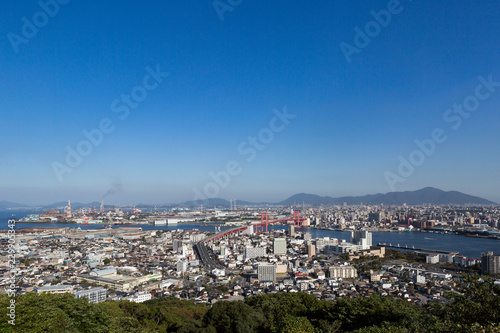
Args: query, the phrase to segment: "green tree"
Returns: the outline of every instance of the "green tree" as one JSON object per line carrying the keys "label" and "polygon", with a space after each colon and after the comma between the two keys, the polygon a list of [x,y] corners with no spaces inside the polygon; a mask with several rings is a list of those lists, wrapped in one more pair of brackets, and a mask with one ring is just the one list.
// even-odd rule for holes
{"label": "green tree", "polygon": [[[73,295],[68,294],[60,295],[30,293],[22,296],[16,297],[16,321],[15,332],[22,332],[110,332],[110,328],[106,325],[109,320],[109,316],[100,309],[88,303],[86,299],[75,299]],[[4,331],[5,326],[2,326],[3,322],[0,325],[0,331]]]}
{"label": "green tree", "polygon": [[296,317],[287,315],[280,321],[280,325],[277,332],[282,332],[307,333],[311,332],[311,333],[315,332],[315,328],[311,323],[306,317]]}
{"label": "green tree", "polygon": [[448,305],[434,304],[429,308],[435,315],[440,317],[442,320],[447,332],[464,332],[473,327],[479,331],[496,326],[497,331],[500,331],[500,326],[497,324],[500,323],[500,285],[495,285],[493,279],[484,277],[481,279],[476,275],[464,275],[464,279],[459,289],[462,293],[451,292],[446,295],[450,300]]}
{"label": "green tree", "polygon": [[259,309],[250,306],[242,302],[236,301],[237,302],[219,301],[207,312],[203,320],[205,325],[214,327],[217,332],[227,333],[240,332],[267,332],[267,321],[263,313]]}

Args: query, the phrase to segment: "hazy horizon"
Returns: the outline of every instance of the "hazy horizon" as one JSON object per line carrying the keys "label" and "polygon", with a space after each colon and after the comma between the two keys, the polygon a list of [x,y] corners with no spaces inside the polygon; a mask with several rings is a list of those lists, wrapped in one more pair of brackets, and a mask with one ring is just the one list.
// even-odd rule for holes
{"label": "hazy horizon", "polygon": [[[0,201],[6,201],[21,204],[25,204],[33,206],[40,206],[49,205],[60,202],[65,202],[70,199],[73,202],[83,203],[99,202],[103,200],[105,205],[120,205],[124,206],[141,204],[148,205],[158,205],[177,204],[193,200],[190,198],[183,200],[182,199],[167,201],[163,201],[155,200],[157,201],[135,200],[136,201],[131,200],[127,201],[126,199],[119,201],[104,198],[96,199],[80,199],[77,197],[73,197],[66,199],[58,199],[43,202],[39,201],[26,202],[6,199],[1,199]],[[349,196],[360,196],[377,194],[381,193],[384,194],[390,192],[376,192],[370,193],[348,194],[333,195],[329,194],[321,194],[306,192],[296,192],[298,193],[293,193],[281,198],[266,200],[258,199],[248,199],[236,197],[216,197],[213,199],[223,199],[228,201],[233,200],[257,203],[263,202],[272,203],[278,203],[287,199],[296,194],[307,194],[323,196],[329,196],[335,198]],[[500,202],[481,195],[467,193],[463,193],[466,194],[478,197],[498,203]],[[451,191],[457,191],[452,189],[438,189],[446,192]],[[408,190],[411,191],[415,191],[423,188],[419,188],[414,190]],[[400,193],[405,191],[396,191]],[[297,204],[301,204],[299,201]]]}

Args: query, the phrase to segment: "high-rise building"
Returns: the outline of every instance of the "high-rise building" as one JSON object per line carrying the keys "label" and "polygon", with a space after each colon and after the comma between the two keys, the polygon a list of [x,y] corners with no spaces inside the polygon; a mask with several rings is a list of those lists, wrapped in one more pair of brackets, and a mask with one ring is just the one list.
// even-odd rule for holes
{"label": "high-rise building", "polygon": [[173,251],[176,252],[182,252],[180,251],[182,248],[182,244],[183,246],[182,240],[175,239],[173,242]]}
{"label": "high-rise building", "polygon": [[295,227],[294,225],[290,225],[289,228],[289,235],[290,237],[294,237],[295,235]]}
{"label": "high-rise building", "polygon": [[261,262],[259,263],[258,264],[258,279],[262,282],[276,282],[276,267],[273,263]]}
{"label": "high-rise building", "polygon": [[481,271],[483,274],[487,274],[496,275],[500,274],[500,255],[494,255],[491,251],[487,253],[482,253],[481,262]]}
{"label": "high-rise building", "polygon": [[364,250],[369,249],[372,245],[372,236],[371,232],[364,230],[357,230],[355,231],[351,231],[351,243],[357,245],[362,246],[360,247]]}
{"label": "high-rise building", "polygon": [[307,247],[307,253],[309,257],[312,257],[316,255],[316,246],[310,242],[308,242]]}
{"label": "high-rise building", "polygon": [[188,262],[184,260],[180,260],[179,262],[178,260],[176,267],[177,265],[177,273],[182,274],[183,274],[187,271],[188,263]]}
{"label": "high-rise building", "polygon": [[274,241],[274,253],[275,255],[279,255],[286,254],[287,250],[286,238],[275,238]]}
{"label": "high-rise building", "polygon": [[362,230],[354,230],[352,231],[351,232],[350,238],[351,243],[355,244],[359,244],[358,243],[362,237]]}
{"label": "high-rise building", "polygon": [[413,282],[416,283],[421,284],[425,284],[426,278],[425,280],[425,276],[421,275],[420,274],[419,270],[417,268],[417,271],[413,278]]}
{"label": "high-rise building", "polygon": [[369,213],[368,220],[371,222],[377,222],[377,223],[381,221],[381,216],[380,212],[371,212],[373,213]]}

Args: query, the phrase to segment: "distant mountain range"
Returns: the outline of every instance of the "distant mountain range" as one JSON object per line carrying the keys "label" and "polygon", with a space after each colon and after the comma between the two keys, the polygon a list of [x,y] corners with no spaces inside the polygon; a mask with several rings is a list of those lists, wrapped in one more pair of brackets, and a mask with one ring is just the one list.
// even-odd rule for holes
{"label": "distant mountain range", "polygon": [[19,208],[29,208],[29,205],[27,205],[16,203],[11,202],[7,201],[0,201],[0,209],[4,209]]}
{"label": "distant mountain range", "polygon": [[463,205],[470,204],[491,205],[496,203],[480,197],[468,195],[457,191],[445,191],[431,187],[427,187],[422,189],[414,191],[395,192],[391,192],[384,194],[379,193],[370,195],[358,196],[348,196],[336,198],[303,193],[294,195],[279,203],[281,205],[290,205],[303,203],[316,206],[318,205],[339,204],[345,203],[349,205],[365,204],[378,205],[382,204],[387,205],[416,205],[428,204],[435,205],[448,205],[452,204]]}
{"label": "distant mountain range", "polygon": [[[32,209],[37,208],[42,210],[55,209],[60,209],[66,207],[68,203],[67,201],[53,203],[48,205],[29,205],[17,203],[6,201],[0,201],[0,209]],[[72,209],[85,208],[96,206],[96,210],[100,208],[100,202],[84,203],[75,202],[71,202]],[[105,205],[105,208],[111,208],[113,205]]]}
{"label": "distant mountain range", "polygon": [[[236,200],[237,206],[256,206],[277,205],[288,206],[305,204],[314,206],[325,205],[340,205],[344,204],[351,205],[365,204],[374,205],[402,205],[406,203],[408,205],[421,205],[425,204],[438,205],[465,205],[469,204],[480,205],[496,205],[497,203],[475,196],[468,195],[457,191],[445,191],[431,187],[427,187],[419,190],[411,191],[382,193],[360,196],[348,196],[335,198],[328,196],[322,196],[304,193],[296,194],[280,202],[276,203],[264,202],[258,203]],[[182,203],[158,205],[157,208],[185,207],[187,208],[200,207],[201,202],[205,208],[220,207],[229,208],[231,205],[230,201],[219,198],[212,198],[201,201],[187,201]],[[0,209],[27,208],[32,208],[37,207],[44,210],[51,209],[60,209],[66,206],[68,202],[58,202],[53,204],[41,206],[32,206],[4,201],[0,201]],[[99,210],[100,202],[85,203],[71,202],[72,209],[76,209],[84,207],[95,207]],[[154,208],[154,205],[148,204],[139,204],[135,207],[150,209]],[[106,210],[113,206],[105,205]]]}

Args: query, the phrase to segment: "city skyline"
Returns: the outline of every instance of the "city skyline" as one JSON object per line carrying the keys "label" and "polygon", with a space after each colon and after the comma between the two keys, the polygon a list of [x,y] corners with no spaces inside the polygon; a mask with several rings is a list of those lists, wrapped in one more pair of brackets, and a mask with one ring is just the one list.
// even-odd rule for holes
{"label": "city skyline", "polygon": [[500,13],[499,3],[425,3],[406,1],[380,1],[358,4],[292,4],[282,1],[270,3],[241,2],[225,12],[211,3],[168,3],[156,1],[146,4],[113,2],[100,4],[30,0],[23,3],[0,3],[0,62],[3,74],[0,78],[0,106],[2,110],[0,150],[1,200],[31,204],[48,204],[69,198],[79,202],[107,201],[119,204],[184,202],[200,197],[276,202],[300,192],[332,197],[415,190],[430,186],[446,190],[454,190],[500,202],[499,110],[500,90],[498,18]]}

